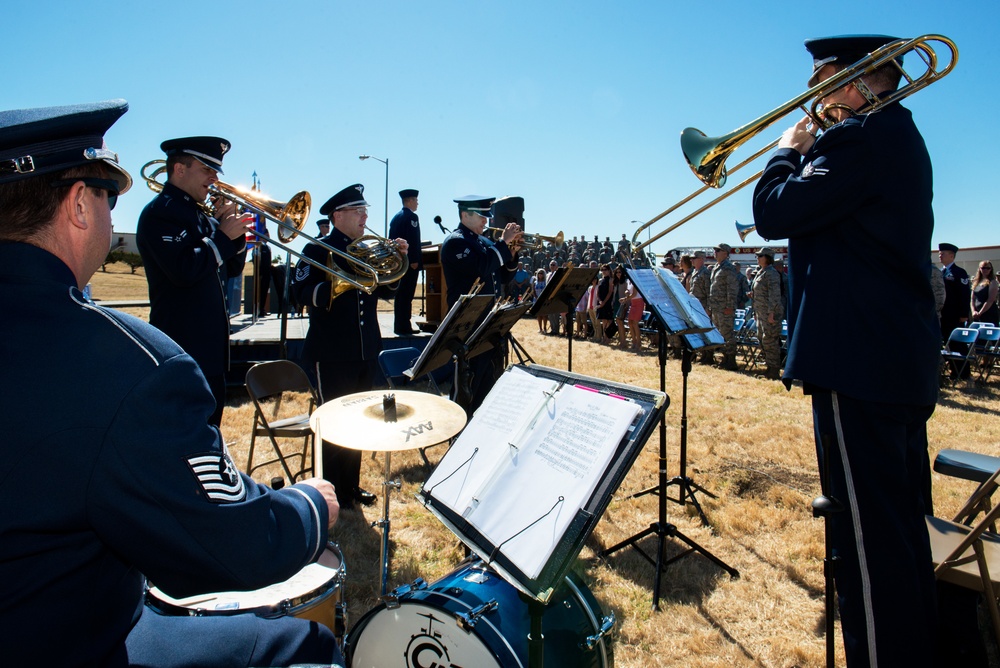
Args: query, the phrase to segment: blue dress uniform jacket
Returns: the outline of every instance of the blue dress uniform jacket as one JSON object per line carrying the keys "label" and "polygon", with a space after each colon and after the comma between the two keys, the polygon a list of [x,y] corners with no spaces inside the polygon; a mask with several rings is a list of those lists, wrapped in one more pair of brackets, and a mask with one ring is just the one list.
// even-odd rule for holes
{"label": "blue dress uniform jacket", "polygon": [[389,227],[389,239],[403,238],[409,243],[407,260],[410,265],[416,263],[417,267],[414,271],[418,271],[423,268],[422,259],[421,236],[418,217],[416,213],[404,207],[391,219]]}
{"label": "blue dress uniform jacket", "polygon": [[[303,361],[310,363],[322,363],[346,360],[359,361],[375,361],[382,349],[381,336],[377,315],[377,303],[379,298],[393,295],[392,286],[381,286],[371,296],[354,288],[338,296],[328,310],[331,286],[327,273],[301,260],[296,267],[293,288],[298,303],[308,305],[310,323],[303,348]],[[327,265],[330,252],[317,244],[309,244],[303,248],[303,255],[323,266]],[[322,238],[322,242],[344,252],[352,239],[334,227],[329,235]],[[347,261],[335,255],[336,264],[347,273],[355,273],[345,267]]]}
{"label": "blue dress uniform jacket", "polygon": [[792,149],[779,149],[769,161],[754,193],[754,215],[758,233],[767,239],[788,238],[789,292],[789,337],[785,379],[796,379],[863,400],[927,406],[936,403],[940,342],[933,294],[927,277],[930,270],[929,250],[933,228],[931,163],[923,140],[908,111],[896,102],[878,113],[853,117],[824,132],[804,158]]}
{"label": "blue dress uniform jacket", "polygon": [[460,224],[457,229],[448,235],[444,240],[441,251],[441,263],[447,287],[447,302],[450,309],[462,294],[468,294],[475,281],[479,279],[483,286],[480,294],[493,294],[499,297],[502,286],[512,279],[516,269],[516,261],[504,241],[494,243]]}
{"label": "blue dress uniform jacket", "polygon": [[150,323],[168,335],[196,360],[206,377],[225,374],[228,368],[229,320],[225,299],[225,285],[228,278],[241,275],[245,261],[246,238],[230,239],[217,229],[217,222],[202,211],[192,197],[168,182],[160,194],[144,208],[137,225],[137,246],[142,257],[148,282],[151,306]]}
{"label": "blue dress uniform jacket", "polygon": [[327,537],[327,507],[319,491],[299,484],[273,493],[236,471],[217,430],[206,425],[214,403],[202,373],[191,357],[160,331],[132,317],[88,303],[76,287],[73,273],[56,256],[28,244],[0,243],[0,292],[5,296],[5,315],[0,321],[0,373],[7,419],[0,445],[0,572],[0,634],[4,665],[126,665],[125,638],[143,611],[144,575],[169,594],[179,597],[212,591],[251,589],[288,578],[322,553]]}
{"label": "blue dress uniform jacket", "polygon": [[946,337],[950,335],[952,330],[962,325],[963,318],[967,323],[971,315],[971,285],[968,273],[961,267],[954,263],[940,271],[944,279],[945,291],[945,300],[940,316],[942,336]]}

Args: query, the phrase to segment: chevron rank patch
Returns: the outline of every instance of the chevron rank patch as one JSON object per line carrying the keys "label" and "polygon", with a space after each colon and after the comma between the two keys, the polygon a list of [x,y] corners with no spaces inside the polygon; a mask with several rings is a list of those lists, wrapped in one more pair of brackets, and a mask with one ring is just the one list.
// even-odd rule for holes
{"label": "chevron rank patch", "polygon": [[188,464],[201,486],[207,498],[214,503],[234,503],[244,500],[246,493],[243,480],[229,455],[228,450],[224,449],[222,453],[211,453],[193,456],[187,459]]}

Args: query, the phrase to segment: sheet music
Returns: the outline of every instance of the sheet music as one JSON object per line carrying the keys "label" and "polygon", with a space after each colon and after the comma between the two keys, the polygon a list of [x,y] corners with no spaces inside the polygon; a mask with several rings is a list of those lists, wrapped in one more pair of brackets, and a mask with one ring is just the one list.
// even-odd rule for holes
{"label": "sheet music", "polygon": [[713,328],[711,321],[698,300],[687,292],[679,280],[665,269],[645,269],[639,270],[627,269],[628,277],[636,286],[651,310],[655,311],[663,323],[668,333],[677,334],[705,332]]}
{"label": "sheet music", "polygon": [[[498,547],[529,577],[536,578],[575,516],[593,494],[619,443],[642,408],[636,403],[574,386],[553,386],[515,368],[500,379],[510,376],[510,386],[499,393],[495,387],[489,398],[501,396],[484,413],[482,407],[452,449],[462,445],[465,455],[448,451],[447,460],[464,463],[472,456],[476,461],[467,463],[468,471],[444,471],[439,467],[424,486],[438,499],[457,511]],[[523,399],[543,391],[552,394],[527,410]],[[475,443],[481,449],[473,455]]]}
{"label": "sheet music", "polygon": [[424,489],[431,491],[436,498],[463,515],[465,510],[479,504],[474,498],[495,474],[499,467],[506,464],[517,451],[508,445],[520,438],[541,407],[549,400],[549,396],[558,386],[559,382],[535,376],[515,367],[503,374],[447,454],[448,468],[439,465],[424,484]]}

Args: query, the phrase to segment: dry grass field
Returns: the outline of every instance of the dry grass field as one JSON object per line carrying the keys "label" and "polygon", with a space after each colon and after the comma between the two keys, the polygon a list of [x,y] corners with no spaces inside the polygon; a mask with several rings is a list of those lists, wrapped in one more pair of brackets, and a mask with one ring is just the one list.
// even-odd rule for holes
{"label": "dry grass field", "polygon": [[[669,523],[741,573],[735,580],[697,552],[670,564],[663,577],[660,612],[651,611],[653,568],[632,549],[621,550],[604,563],[594,556],[601,550],[639,532],[657,519],[657,497],[632,495],[657,483],[658,435],[652,437],[580,555],[576,568],[605,612],[614,611],[618,621],[613,633],[614,662],[619,668],[672,667],[818,667],[824,665],[823,525],[812,517],[810,503],[819,493],[809,403],[799,390],[786,391],[782,385],[750,372],[729,372],[696,364],[689,378],[688,475],[718,497],[697,494],[712,526],[704,527],[690,505],[667,504]],[[403,485],[391,498],[391,588],[420,577],[431,583],[453,570],[464,555],[458,541],[413,496],[428,474],[415,451],[393,455],[393,474]],[[928,428],[932,455],[943,448],[958,448],[993,454],[1000,452],[1000,380],[994,379],[988,387],[944,389]],[[333,533],[343,550],[348,574],[346,589],[351,625],[378,602],[380,533],[369,524],[381,516],[381,501],[376,507],[344,512]],[[577,340],[573,347],[573,372],[658,389],[658,364],[653,350],[638,354]],[[566,340],[539,335],[534,321],[522,320],[513,333],[537,363],[565,369]],[[226,412],[222,431],[238,464],[245,463],[253,407],[236,393]],[[667,361],[666,390],[672,402],[667,412],[668,475],[677,476],[681,393],[680,361]],[[971,484],[934,474],[934,494],[938,515],[953,513],[972,490]],[[145,295],[144,278],[100,273],[94,279],[94,296],[100,299],[125,299],[108,295],[137,279]],[[382,491],[383,459],[366,453],[362,467],[362,485],[371,491]],[[683,544],[668,539],[667,557],[681,553]],[[655,551],[655,537],[643,542],[644,550]],[[444,447],[431,450],[431,461],[439,460]],[[254,475],[260,481],[270,480],[270,470]],[[838,665],[844,665],[838,630]]]}

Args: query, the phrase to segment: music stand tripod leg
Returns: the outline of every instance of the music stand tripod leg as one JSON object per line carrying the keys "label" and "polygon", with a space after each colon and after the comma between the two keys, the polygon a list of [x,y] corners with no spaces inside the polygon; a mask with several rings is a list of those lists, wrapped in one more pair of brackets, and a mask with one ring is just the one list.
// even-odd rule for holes
{"label": "music stand tripod leg", "polygon": [[[666,521],[667,482],[666,477],[666,419],[664,413],[660,422],[660,434],[659,455],[660,465],[658,486],[652,490],[647,490],[641,493],[655,493],[658,497],[658,520],[643,531],[617,544],[598,553],[598,557],[603,559],[622,548],[630,545],[642,556],[655,567],[652,608],[655,611],[659,611],[660,586],[663,573],[668,565],[695,552],[700,553],[728,573],[733,579],[739,578],[739,572],[678,530],[676,526]],[[665,330],[661,322],[659,341],[660,389],[665,392],[665,367],[666,363]],[[668,560],[664,560],[665,541],[667,537],[679,539],[687,545],[688,549]],[[655,560],[644,552],[638,544],[644,537],[657,535],[657,552]]]}

